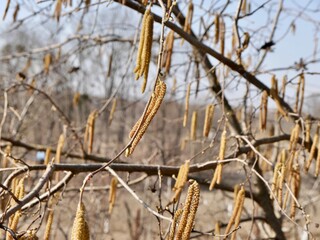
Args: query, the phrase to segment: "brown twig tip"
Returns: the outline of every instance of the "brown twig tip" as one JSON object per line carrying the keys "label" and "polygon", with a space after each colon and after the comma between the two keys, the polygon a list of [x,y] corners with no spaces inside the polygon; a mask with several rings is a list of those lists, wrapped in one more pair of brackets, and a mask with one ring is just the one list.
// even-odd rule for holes
{"label": "brown twig tip", "polygon": [[85,216],[85,207],[83,203],[81,202],[79,202],[77,209],[77,210],[73,225],[72,227],[71,240],[89,240],[90,238],[89,227],[86,221]]}
{"label": "brown twig tip", "polygon": [[146,114],[144,117],[140,117],[138,121],[134,126],[129,135],[131,139],[133,138],[131,145],[126,151],[125,156],[128,156],[127,157],[132,154],[135,148],[143,136],[146,131],[152,120],[156,114],[164,98],[166,91],[166,85],[163,81],[159,80],[157,80],[157,82],[156,87],[154,92],[151,96],[150,103],[147,109]]}
{"label": "brown twig tip", "polygon": [[188,191],[183,209],[183,211],[179,224],[177,232],[176,239],[188,240],[190,236],[191,231],[193,227],[196,213],[199,204],[200,198],[200,189],[199,184],[195,181],[190,181],[192,184],[189,186]]}
{"label": "brown twig tip", "polygon": [[206,107],[206,108],[204,124],[203,133],[203,137],[208,137],[212,124],[213,119],[214,115],[214,106],[215,105],[211,104]]}
{"label": "brown twig tip", "polygon": [[116,198],[116,194],[118,181],[116,177],[113,177],[111,181],[109,193],[109,208],[108,213],[111,214],[115,203]]}

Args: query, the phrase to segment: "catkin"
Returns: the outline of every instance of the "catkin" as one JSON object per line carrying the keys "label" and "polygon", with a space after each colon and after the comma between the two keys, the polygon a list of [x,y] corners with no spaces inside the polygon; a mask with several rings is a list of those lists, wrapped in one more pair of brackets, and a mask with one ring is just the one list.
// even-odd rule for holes
{"label": "catkin", "polygon": [[220,238],[221,233],[220,226],[220,222],[218,222],[220,221],[216,222],[215,226],[214,235],[215,237],[214,238],[215,240],[219,240]]}
{"label": "catkin", "polygon": [[[234,209],[227,226],[225,230],[225,235],[228,235],[230,231],[232,226],[236,221],[237,219],[237,224],[239,225],[239,220],[236,218],[240,218],[244,203],[245,196],[245,192],[244,187],[241,187],[240,191],[238,192],[235,204]],[[237,227],[239,227],[238,226],[234,226]]]}
{"label": "catkin", "polygon": [[79,101],[81,96],[79,92],[76,92],[73,97],[73,105],[76,106],[78,105]]}
{"label": "catkin", "polygon": [[226,140],[227,140],[226,136],[227,132],[226,130],[226,126],[225,126],[221,136],[220,146],[219,155],[219,160],[223,160],[225,158],[226,144]]}
{"label": "catkin", "polygon": [[318,146],[317,157],[316,162],[315,175],[314,173],[315,177],[318,177],[320,169],[320,142],[319,140]]}
{"label": "catkin", "polygon": [[223,165],[220,163],[218,164],[217,165],[217,166],[214,172],[214,174],[210,184],[209,189],[210,191],[214,188],[215,184],[220,184],[221,180],[222,173],[222,169]]}
{"label": "catkin", "polygon": [[191,127],[190,132],[190,139],[192,140],[196,140],[196,136],[197,122],[197,113],[195,110],[192,115]]}
{"label": "catkin", "polygon": [[[297,166],[295,170],[292,172],[293,176],[292,187],[292,192],[296,199],[298,199],[300,190],[301,179],[299,166]],[[291,203],[290,216],[293,220],[295,217],[296,209],[297,205],[295,201],[292,199]]]}
{"label": "catkin", "polygon": [[317,129],[313,139],[313,144],[312,144],[308,159],[307,160],[305,166],[305,170],[307,173],[309,169],[316,152],[316,149],[318,145],[319,137],[319,126],[317,126]]}
{"label": "catkin", "polygon": [[89,227],[86,221],[85,216],[85,207],[83,203],[81,201],[78,205],[76,215],[73,223],[71,236],[71,240],[89,240],[90,238]]}
{"label": "catkin", "polygon": [[147,113],[144,119],[143,120],[139,120],[137,121],[142,121],[141,127],[139,128],[134,126],[133,128],[135,128],[135,132],[133,133],[131,138],[134,136],[136,131],[138,132],[132,142],[131,146],[126,150],[126,154],[124,155],[128,156],[132,154],[135,148],[141,139],[151,122],[153,118],[156,114],[164,98],[166,91],[166,84],[162,81],[157,79],[157,83],[155,91],[152,95],[151,97],[150,104],[154,101],[154,103]]}
{"label": "catkin", "polygon": [[173,82],[171,92],[173,94],[175,94],[177,87],[177,80],[175,76],[173,79]]}
{"label": "catkin", "polygon": [[173,196],[172,202],[176,203],[179,199],[184,186],[186,182],[187,182],[190,165],[190,160],[186,160],[185,164],[181,165],[179,170],[177,178],[175,184],[173,188],[173,190],[175,193],[174,198]]}
{"label": "catkin", "polygon": [[214,106],[215,105],[211,104],[207,106],[206,109],[204,124],[203,133],[203,137],[208,137],[212,123],[214,115]]}
{"label": "catkin", "polygon": [[94,138],[95,120],[97,116],[97,111],[95,110],[89,114],[86,126],[85,134],[84,139],[84,145],[87,145],[87,151],[90,155],[92,152],[93,142]]}
{"label": "catkin", "polygon": [[245,50],[249,45],[250,40],[250,36],[248,32],[245,32],[244,35],[244,39],[242,43],[242,49]]}
{"label": "catkin", "polygon": [[292,129],[290,137],[289,151],[295,151],[296,147],[297,144],[299,140],[300,128],[298,121],[293,129]]}
{"label": "catkin", "polygon": [[173,220],[170,227],[170,230],[167,240],[174,240],[174,237],[176,229],[178,222],[178,221],[180,217],[183,212],[183,208],[182,210],[181,208],[177,210],[174,215]]}
{"label": "catkin", "polygon": [[273,179],[272,183],[271,188],[272,193],[270,193],[270,198],[273,199],[273,192],[274,194],[277,188],[278,190],[278,185],[279,171],[281,170],[282,164],[281,162],[277,162],[277,163],[274,169]]}
{"label": "catkin", "polygon": [[243,15],[247,14],[247,1],[245,0],[243,0],[241,7],[241,11]]}
{"label": "catkin", "polygon": [[214,22],[215,28],[214,43],[217,44],[219,43],[220,29],[220,15],[217,14],[216,13]]}
{"label": "catkin", "polygon": [[[17,211],[13,216],[12,220],[9,224],[9,228],[14,232],[18,229],[17,228],[21,215],[21,210]],[[6,239],[7,240],[13,240],[13,238],[9,232],[7,232]]]}
{"label": "catkin", "polygon": [[151,59],[151,55],[153,32],[153,16],[148,8],[145,12],[143,19],[141,31],[140,36],[140,40],[137,57],[136,64],[136,66],[134,70],[134,73],[136,73],[136,80],[140,78],[143,74],[144,76],[144,81],[141,88],[142,92],[144,92],[146,87],[148,77],[150,61]]}
{"label": "catkin", "polygon": [[189,104],[190,95],[191,87],[191,83],[189,83],[187,87],[187,90],[185,98],[185,109],[183,121],[183,127],[186,127],[188,118]]}
{"label": "catkin", "polygon": [[56,3],[54,14],[54,16],[57,21],[58,22],[59,22],[61,13],[62,5],[62,1],[64,0],[57,0]]}
{"label": "catkin", "polygon": [[117,184],[118,182],[117,178],[113,177],[111,181],[109,193],[109,214],[111,214],[113,209],[116,197]]}
{"label": "catkin", "polygon": [[278,93],[278,89],[277,78],[276,80],[275,75],[273,75],[271,81],[271,85],[270,94],[272,98],[275,102],[277,107],[277,109],[281,115],[283,115],[287,120],[287,114],[280,102],[279,96]]}
{"label": "catkin", "polygon": [[283,185],[286,173],[286,166],[283,162],[280,170],[280,176],[279,176],[277,181],[278,181],[277,185],[278,185],[277,193],[277,197],[279,205],[281,206],[282,205],[282,201]]}
{"label": "catkin", "polygon": [[49,147],[47,147],[45,155],[44,164],[47,165],[49,164],[51,153],[51,148]]}
{"label": "catkin", "polygon": [[266,130],[267,123],[268,107],[268,95],[266,91],[263,91],[261,99],[260,110],[260,130]]}
{"label": "catkin", "polygon": [[193,227],[194,221],[200,198],[200,189],[199,185],[195,180],[189,187],[185,203],[183,208],[183,212],[180,220],[177,232],[176,239],[187,240],[189,239],[191,231]]}
{"label": "catkin", "polygon": [[51,64],[52,60],[52,55],[49,53],[47,53],[44,57],[44,73],[47,74],[49,73],[49,68]]}
{"label": "catkin", "polygon": [[282,79],[282,82],[281,93],[283,99],[285,96],[287,81],[287,75],[284,75]]}
{"label": "catkin", "polygon": [[169,74],[171,65],[171,61],[173,49],[174,43],[174,32],[172,29],[168,34],[166,39],[165,42],[164,60],[162,64],[165,69],[166,74]]}
{"label": "catkin", "polygon": [[44,238],[42,239],[46,240],[49,240],[50,238],[50,234],[52,226],[53,220],[54,212],[52,209],[48,211],[48,215],[47,220],[45,231]]}
{"label": "catkin", "polygon": [[300,116],[302,112],[302,110],[304,99],[305,83],[305,78],[303,72],[300,76],[300,77],[299,81],[301,82],[301,86],[300,99],[300,104],[298,112]]}
{"label": "catkin", "polygon": [[[191,33],[191,28],[193,16],[193,7],[194,9],[193,4],[191,0],[188,6],[188,10],[185,18],[184,26],[183,30],[189,34]],[[182,46],[184,42],[184,38],[182,38],[181,43]]]}
{"label": "catkin", "polygon": [[64,139],[64,134],[61,134],[59,137],[59,138],[56,150],[55,163],[59,164],[60,162],[61,155],[64,144],[65,138]]}
{"label": "catkin", "polygon": [[225,49],[225,27],[226,29],[225,23],[222,17],[220,20],[219,40],[220,42],[220,51],[221,55],[224,55]]}
{"label": "catkin", "polygon": [[111,125],[114,115],[116,108],[117,103],[117,99],[115,97],[113,100],[112,106],[110,111],[109,120],[109,125]]}

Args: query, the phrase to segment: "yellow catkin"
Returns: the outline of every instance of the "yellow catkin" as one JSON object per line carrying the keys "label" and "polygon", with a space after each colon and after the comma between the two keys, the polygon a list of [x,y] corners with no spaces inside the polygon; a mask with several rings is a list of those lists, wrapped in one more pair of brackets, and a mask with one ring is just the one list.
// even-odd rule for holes
{"label": "yellow catkin", "polygon": [[280,102],[278,92],[278,87],[277,80],[275,76],[276,75],[273,75],[271,81],[271,85],[270,94],[272,98],[275,102],[277,107],[277,109],[281,115],[283,115],[287,120],[287,114]]}
{"label": "yellow catkin", "polygon": [[316,165],[315,172],[314,176],[317,177],[318,177],[320,169],[320,140],[318,144],[317,154]]}
{"label": "yellow catkin", "polygon": [[44,57],[44,73],[47,74],[49,73],[49,68],[51,64],[52,60],[52,55],[49,53],[47,53]]}
{"label": "yellow catkin", "polygon": [[223,160],[225,158],[226,144],[227,139],[226,134],[227,136],[226,126],[225,126],[221,136],[220,146],[219,153],[219,160]]}
{"label": "yellow catkin", "polygon": [[9,160],[9,156],[11,156],[12,149],[12,145],[7,145],[5,148],[4,153],[5,153],[3,157],[2,166],[2,168],[7,168],[8,166]]}
{"label": "yellow catkin", "polygon": [[78,205],[76,215],[73,223],[71,236],[71,240],[89,240],[90,238],[89,227],[86,221],[85,217],[85,207],[83,203],[81,201]]}
{"label": "yellow catkin", "polygon": [[73,97],[73,105],[76,106],[78,105],[80,99],[80,95],[81,96],[79,92],[76,92]]}
{"label": "yellow catkin", "polygon": [[215,105],[211,104],[207,106],[206,109],[204,124],[203,133],[203,137],[208,137],[211,127],[214,115],[214,106]]}
{"label": "yellow catkin", "polygon": [[[183,28],[185,32],[187,32],[189,34],[191,33],[191,29],[193,16],[193,11],[194,7],[192,2],[191,0],[188,6],[188,10],[186,15],[184,24],[184,28]],[[181,43],[182,46],[184,42],[184,38],[182,38]]]}
{"label": "yellow catkin", "polygon": [[214,240],[219,240],[220,239],[221,231],[220,227],[220,223],[218,220],[215,225],[214,235],[214,237],[215,235]]}
{"label": "yellow catkin", "polygon": [[302,112],[302,109],[304,101],[305,84],[305,78],[303,72],[300,76],[301,87],[300,100],[300,104],[298,112],[300,116]]}
{"label": "yellow catkin", "polygon": [[183,121],[183,127],[186,127],[188,118],[189,106],[190,93],[191,89],[191,83],[189,83],[187,87],[187,90],[185,98],[185,109]]}
{"label": "yellow catkin", "polygon": [[180,220],[177,232],[176,239],[187,240],[189,239],[191,231],[193,226],[196,213],[199,204],[200,196],[200,189],[199,185],[195,180],[190,186],[187,194],[185,203],[183,208],[183,212]]}
{"label": "yellow catkin", "polygon": [[186,182],[187,182],[190,165],[190,160],[186,160],[185,164],[181,165],[180,169],[179,170],[177,178],[175,184],[173,188],[173,190],[175,193],[174,198],[173,196],[172,202],[176,203],[179,199],[184,186]]}
{"label": "yellow catkin", "polygon": [[225,23],[223,19],[221,17],[220,22],[220,28],[219,35],[220,47],[220,51],[221,55],[224,55],[225,49]]}
{"label": "yellow catkin", "polygon": [[174,32],[172,29],[168,34],[165,42],[165,46],[164,57],[163,66],[161,66],[165,68],[166,75],[167,74],[169,74],[171,65],[171,61],[173,49],[174,43]]}
{"label": "yellow catkin", "polygon": [[115,97],[113,100],[112,106],[110,111],[109,120],[109,125],[111,125],[113,119],[117,104],[117,100]]}
{"label": "yellow catkin", "polygon": [[109,214],[111,214],[115,203],[116,197],[117,184],[118,182],[117,178],[113,177],[111,181],[109,193],[109,211],[108,209]]}
{"label": "yellow catkin", "polygon": [[95,120],[97,115],[97,111],[95,110],[89,114],[87,122],[86,127],[84,138],[84,145],[87,146],[87,151],[89,154],[92,153],[93,142],[94,138]]}
{"label": "yellow catkin", "polygon": [[310,119],[307,119],[305,123],[305,139],[306,149],[310,150],[309,149],[310,147],[311,133],[310,135],[311,131],[311,123]]}
{"label": "yellow catkin", "polygon": [[[293,172],[292,190],[292,192],[296,199],[298,199],[300,190],[301,179],[299,167],[298,165],[295,170]],[[290,216],[293,220],[295,217],[296,209],[297,205],[295,201],[292,199],[291,203]]]}
{"label": "yellow catkin", "polygon": [[177,80],[175,76],[173,79],[173,82],[171,92],[173,94],[175,94],[177,87]]}
{"label": "yellow catkin", "polygon": [[44,164],[47,165],[49,164],[51,153],[51,148],[49,147],[47,147],[45,155]]}
{"label": "yellow catkin", "polygon": [[215,28],[214,43],[217,44],[219,43],[220,29],[220,15],[217,14],[216,13],[214,22]]}
{"label": "yellow catkin", "polygon": [[[146,116],[141,125],[140,129],[136,129],[137,133],[131,145],[127,150],[126,152],[126,156],[128,156],[132,154],[135,148],[141,139],[151,122],[153,118],[156,114],[164,98],[166,91],[166,84],[162,81],[157,79],[157,83],[155,91],[151,97],[152,98],[155,98],[154,106],[150,109],[150,113],[146,115]],[[151,100],[152,103],[152,99]]]}
{"label": "yellow catkin", "polygon": [[281,95],[283,99],[285,96],[287,82],[287,75],[284,75],[282,79],[282,80]]}
{"label": "yellow catkin", "polygon": [[270,194],[270,198],[273,199],[273,195],[272,193],[275,193],[276,189],[278,189],[278,184],[277,186],[278,182],[279,174],[280,169],[281,171],[282,163],[278,162],[277,163],[275,166],[273,175],[273,179],[271,187],[272,194],[271,192]]}
{"label": "yellow catkin", "polygon": [[145,38],[147,19],[150,14],[150,9],[147,9],[144,14],[143,20],[142,22],[142,26],[140,34],[140,39],[137,56],[136,62],[136,66],[134,70],[134,73],[136,73],[136,79],[138,79],[140,77],[138,73],[143,66],[142,59],[142,53],[144,48],[145,42]]}
{"label": "yellow catkin", "polygon": [[316,149],[318,145],[319,139],[319,127],[318,125],[316,132],[314,136],[313,141],[309,155],[309,156],[306,162],[305,166],[305,170],[307,173],[309,169],[316,152]]}
{"label": "yellow catkin", "polygon": [[[222,173],[222,169],[223,165],[220,163],[218,163],[216,168],[212,179],[210,184],[209,189],[210,191],[214,188],[215,184],[220,184],[221,180]],[[219,182],[217,181],[220,180]]]}
{"label": "yellow catkin", "polygon": [[54,16],[57,21],[58,22],[59,22],[62,8],[62,1],[64,0],[57,0],[56,3],[54,14]]}
{"label": "yellow catkin", "polygon": [[300,132],[300,128],[299,123],[296,123],[295,127],[292,129],[290,137],[289,151],[295,151],[296,147],[297,142],[298,143]]}
{"label": "yellow catkin", "polygon": [[[17,228],[21,215],[21,211],[20,210],[16,212],[13,216],[12,220],[9,224],[9,228],[14,232],[16,232]],[[12,240],[14,239],[9,232],[7,232],[6,239],[7,240]]]}
{"label": "yellow catkin", "polygon": [[52,227],[54,212],[51,208],[48,212],[47,221],[45,229],[44,238],[42,239],[47,240],[51,239],[50,238],[50,235]]}
{"label": "yellow catkin", "polygon": [[169,234],[167,238],[167,240],[174,240],[174,237],[177,225],[180,217],[183,211],[184,210],[180,208],[180,209],[177,210],[174,215],[173,220],[171,224]]}
{"label": "yellow catkin", "polygon": [[237,197],[235,203],[234,209],[227,226],[225,230],[225,235],[228,235],[230,232],[232,225],[235,223],[237,216],[240,216],[243,208],[245,196],[245,192],[244,187],[241,187],[240,191],[238,192]]}
{"label": "yellow catkin", "polygon": [[282,200],[283,186],[285,178],[286,172],[286,166],[283,162],[280,170],[280,177],[279,175],[277,182],[278,180],[277,186],[278,184],[277,195],[278,202],[281,207],[282,204]]}
{"label": "yellow catkin", "polygon": [[143,71],[144,79],[141,89],[141,90],[143,94],[146,88],[149,71],[149,67],[151,58],[152,45],[153,35],[153,24],[154,20],[153,19],[153,15],[149,15],[147,19],[146,28],[145,39],[144,44],[145,42],[144,48],[142,54],[142,60],[143,68],[142,66]]}
{"label": "yellow catkin", "polygon": [[192,140],[196,140],[197,136],[196,137],[197,133],[196,135],[197,130],[196,132],[197,128],[197,113],[195,110],[192,115],[191,127],[190,132],[190,139]]}
{"label": "yellow catkin", "polygon": [[243,15],[247,14],[247,1],[245,0],[243,0],[241,7],[241,11]]}
{"label": "yellow catkin", "polygon": [[55,163],[60,163],[60,160],[62,151],[64,144],[65,139],[64,134],[61,134],[59,137],[59,138],[56,150]]}
{"label": "yellow catkin", "polygon": [[233,193],[234,197],[234,206],[236,203],[236,201],[238,193],[239,192],[241,188],[239,184],[236,184],[234,187],[234,195]]}
{"label": "yellow catkin", "polygon": [[[241,216],[244,203],[245,198],[244,193],[241,197],[240,202],[240,206],[238,211],[235,217],[234,225],[234,229],[238,228],[240,224]],[[236,238],[237,231],[234,231],[231,236],[231,240],[235,240]]]}
{"label": "yellow catkin", "polygon": [[268,95],[266,91],[265,90],[262,94],[261,100],[260,111],[260,130],[266,130],[267,123],[268,107]]}

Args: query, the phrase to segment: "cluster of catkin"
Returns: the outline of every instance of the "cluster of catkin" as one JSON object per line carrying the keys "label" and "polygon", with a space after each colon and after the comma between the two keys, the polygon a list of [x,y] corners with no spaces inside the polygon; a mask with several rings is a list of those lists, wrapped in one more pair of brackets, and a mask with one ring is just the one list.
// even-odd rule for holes
{"label": "cluster of catkin", "polygon": [[191,185],[189,186],[188,191],[184,205],[183,209],[178,209],[175,214],[171,225],[169,234],[167,238],[167,240],[187,240],[190,238],[190,234],[194,225],[195,217],[199,203],[200,197],[200,189],[199,184],[195,181],[190,181]]}
{"label": "cluster of catkin", "polygon": [[[222,179],[222,171],[223,165],[222,163],[218,163],[215,170],[213,177],[210,184],[209,189],[210,191],[214,188],[215,184],[220,184]],[[225,126],[221,136],[220,146],[219,155],[219,160],[223,160],[225,158],[226,144],[227,136],[226,126]]]}
{"label": "cluster of catkin", "polygon": [[144,81],[141,88],[142,92],[142,94],[145,90],[147,83],[149,68],[151,57],[152,44],[153,36],[153,23],[154,21],[153,16],[148,8],[145,12],[143,19],[141,31],[140,36],[140,40],[137,57],[136,64],[136,68],[135,66],[134,72],[136,75],[136,80],[140,78],[143,74],[144,78]]}
{"label": "cluster of catkin", "polygon": [[173,188],[174,193],[175,192],[174,196],[172,200],[173,203],[176,203],[179,199],[182,191],[186,183],[187,182],[190,165],[190,160],[188,160],[184,163],[186,164],[181,165],[179,170],[177,178],[175,184]]}
{"label": "cluster of catkin", "polygon": [[[234,194],[235,192],[234,208],[231,216],[227,226],[225,230],[225,235],[228,236],[229,236],[231,229],[232,226],[234,226],[234,229],[238,228],[238,227],[240,223],[241,214],[242,212],[245,199],[245,190],[243,186],[239,189],[239,186],[237,185],[236,184]],[[236,239],[236,231],[234,231],[231,235],[231,240],[232,240]]]}
{"label": "cluster of catkin", "polygon": [[143,136],[149,125],[156,114],[164,98],[166,91],[166,84],[161,80],[157,80],[155,91],[153,92],[149,101],[149,103],[145,113],[136,123],[129,134],[129,137],[132,141],[131,145],[126,151],[126,156],[128,156],[132,154],[135,148]]}
{"label": "cluster of catkin", "polygon": [[71,236],[71,240],[88,240],[90,239],[90,235],[89,228],[88,224],[86,220],[86,212],[84,204],[80,201],[78,205],[75,218],[73,223]]}
{"label": "cluster of catkin", "polygon": [[[17,199],[21,200],[24,196],[25,195],[24,180],[26,178],[17,179],[15,178],[12,182],[12,192]],[[21,210],[18,210],[15,214],[10,217],[9,220],[8,226],[14,233],[17,229],[17,228],[21,215]],[[9,232],[7,232],[6,237],[7,240],[12,240],[13,238]],[[9,204],[12,206],[15,204],[15,200],[13,199],[11,199]]]}

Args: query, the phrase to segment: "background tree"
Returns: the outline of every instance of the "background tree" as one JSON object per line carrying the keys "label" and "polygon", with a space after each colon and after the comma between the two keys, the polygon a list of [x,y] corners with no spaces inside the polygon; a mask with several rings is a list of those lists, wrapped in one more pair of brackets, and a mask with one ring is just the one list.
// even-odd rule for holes
{"label": "background tree", "polygon": [[319,73],[319,19],[320,5],[316,0],[300,3],[277,0],[256,1],[252,0],[220,1],[131,1],[31,1],[9,0],[0,7],[4,17],[1,26],[1,102],[0,111],[1,163],[0,180],[1,208],[0,219],[1,237],[8,239],[80,239],[175,239],[227,239],[315,239],[320,236],[317,219],[319,212],[319,114],[314,109],[319,96],[317,77]]}

